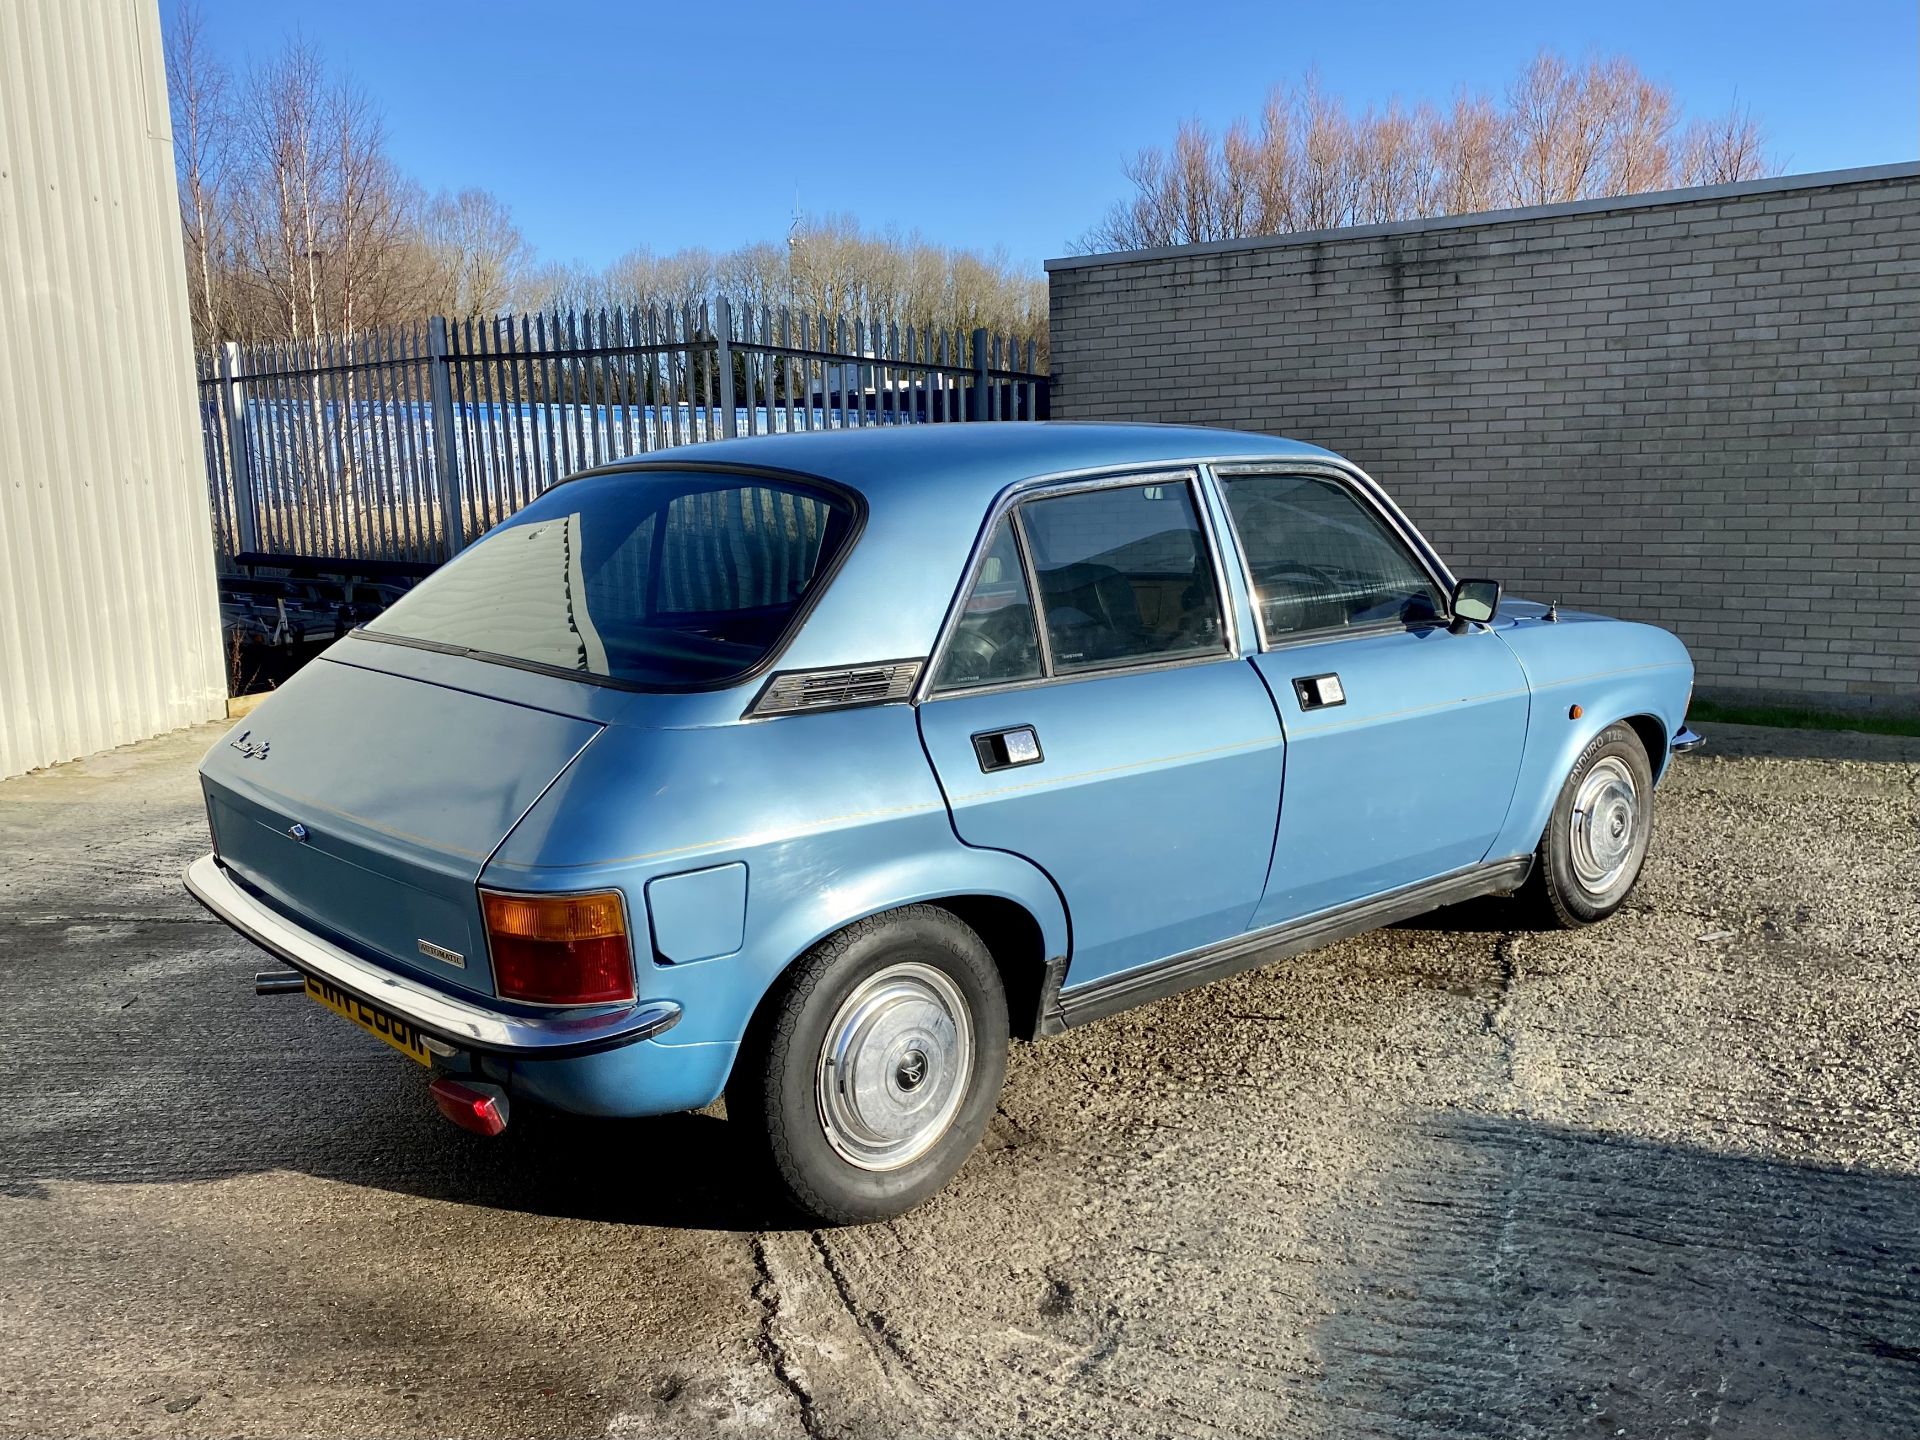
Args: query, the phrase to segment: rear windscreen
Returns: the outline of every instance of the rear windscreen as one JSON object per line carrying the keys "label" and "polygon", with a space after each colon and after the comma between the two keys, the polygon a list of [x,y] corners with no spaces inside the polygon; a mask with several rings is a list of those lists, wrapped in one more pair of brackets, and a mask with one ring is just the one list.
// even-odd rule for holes
{"label": "rear windscreen", "polygon": [[646,688],[722,685],[751,671],[778,646],[801,608],[848,542],[855,516],[851,502],[836,494],[797,483],[737,475],[627,471],[558,485],[420,584],[364,628],[369,632]]}

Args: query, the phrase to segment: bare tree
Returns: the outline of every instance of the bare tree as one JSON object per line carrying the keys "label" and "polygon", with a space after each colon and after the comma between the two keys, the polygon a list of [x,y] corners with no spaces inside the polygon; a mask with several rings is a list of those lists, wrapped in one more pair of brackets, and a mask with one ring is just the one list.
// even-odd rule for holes
{"label": "bare tree", "polygon": [[225,190],[230,162],[231,76],[206,48],[203,16],[196,5],[182,4],[167,40],[165,59],[175,143],[175,153],[192,324],[195,335],[203,338],[229,333],[233,301],[225,285],[230,239]]}
{"label": "bare tree", "polygon": [[1299,111],[1297,173],[1301,185],[1296,208],[1299,225],[1306,230],[1325,230],[1353,223],[1361,187],[1355,122],[1340,101],[1326,93],[1316,77],[1311,76],[1296,103]]}
{"label": "bare tree", "polygon": [[1601,98],[1609,118],[1599,193],[1611,195],[1639,193],[1673,187],[1675,180],[1672,140],[1679,108],[1671,90],[1648,79],[1625,61],[1615,59],[1602,67]]}
{"label": "bare tree", "polygon": [[1460,92],[1445,117],[1428,112],[1426,142],[1430,152],[1436,180],[1425,215],[1454,214],[1491,210],[1507,202],[1505,180],[1511,161],[1512,132],[1504,116],[1487,96]]}
{"label": "bare tree", "polygon": [[1122,168],[1132,192],[1082,242],[1089,250],[1135,249],[1249,235],[1313,230],[1662,189],[1684,180],[1765,174],[1770,166],[1759,129],[1743,111],[1680,130],[1680,108],[1673,92],[1622,57],[1591,57],[1578,63],[1544,50],[1509,85],[1503,102],[1463,91],[1445,112],[1395,101],[1357,115],[1310,74],[1301,86],[1272,91],[1257,128],[1235,121],[1218,140],[1195,120],[1181,124],[1169,148],[1144,150]]}
{"label": "bare tree", "polygon": [[262,303],[253,328],[261,338],[301,340],[320,333],[326,152],[320,136],[323,80],[317,55],[301,42],[291,43],[283,53],[250,73],[235,112],[235,148],[238,160],[232,194],[236,261],[257,290]]}
{"label": "bare tree", "polygon": [[428,273],[419,302],[427,313],[451,316],[493,316],[507,311],[522,299],[532,262],[532,250],[504,202],[486,190],[470,187],[455,193],[441,193],[423,208],[422,237],[427,253]]}
{"label": "bare tree", "polygon": [[417,232],[415,189],[401,181],[386,151],[384,124],[362,91],[342,81],[329,87],[320,110],[322,127],[329,148],[323,216],[328,262],[323,271],[327,292],[322,313],[333,331],[349,336],[363,326],[415,309],[419,302],[417,270],[407,263]]}
{"label": "bare tree", "polygon": [[[796,226],[788,244],[756,242],[720,254],[691,248],[667,254],[636,248],[602,269],[538,263],[504,201],[478,188],[428,197],[392,163],[379,111],[366,95],[297,37],[235,84],[210,56],[198,13],[180,10],[169,38],[169,62],[178,131],[182,216],[198,340],[309,341],[434,314],[468,318],[511,311],[594,310],[630,306],[696,310],[723,295],[739,307],[784,307],[811,314],[858,315],[877,330],[985,327],[1045,344],[1045,284],[999,255],[953,250],[913,236],[868,231],[850,216],[814,217]],[[1217,230],[1233,222],[1245,197],[1194,222]],[[1203,143],[1189,159],[1208,164]]]}
{"label": "bare tree", "polygon": [[431,277],[417,188],[400,175],[389,157],[380,115],[362,91],[330,75],[315,49],[295,39],[236,84],[206,51],[205,30],[197,11],[181,10],[169,35],[169,78],[178,134],[176,152],[195,331],[202,344],[227,339],[301,341],[419,315]]}
{"label": "bare tree", "polygon": [[1557,54],[1543,50],[1512,85],[1508,93],[1509,116],[1514,133],[1510,178],[1513,200],[1520,205],[1551,204],[1589,197],[1603,176],[1612,116],[1611,81],[1596,62],[1576,67]]}
{"label": "bare tree", "polygon": [[1694,122],[1683,132],[1679,145],[1678,173],[1682,183],[1690,185],[1722,184],[1761,178],[1773,172],[1765,150],[1764,133],[1746,109],[1737,106],[1718,117]]}

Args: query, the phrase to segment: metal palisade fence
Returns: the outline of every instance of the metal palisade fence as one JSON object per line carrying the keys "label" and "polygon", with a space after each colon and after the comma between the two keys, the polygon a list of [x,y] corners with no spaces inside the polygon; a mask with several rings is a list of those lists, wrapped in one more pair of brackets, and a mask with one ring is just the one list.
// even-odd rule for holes
{"label": "metal palisade fence", "polygon": [[712,438],[828,428],[1045,418],[1048,377],[1035,372],[1035,346],[985,332],[927,331],[762,308],[746,312],[722,300],[697,306],[518,315],[481,320],[443,320],[298,344],[228,345],[198,357],[198,381],[218,552],[226,566],[289,557],[434,563],[443,560],[566,475],[593,465]]}

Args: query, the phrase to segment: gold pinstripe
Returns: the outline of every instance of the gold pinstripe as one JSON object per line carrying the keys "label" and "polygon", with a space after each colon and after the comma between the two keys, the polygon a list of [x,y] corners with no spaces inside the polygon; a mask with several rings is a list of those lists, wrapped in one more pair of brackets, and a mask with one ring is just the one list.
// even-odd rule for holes
{"label": "gold pinstripe", "polygon": [[[823,819],[790,831],[760,831],[621,856],[581,864],[612,865],[667,858],[699,851],[788,839],[818,833],[849,822],[943,810],[944,804],[920,804],[852,812]],[[1276,745],[1273,737],[1260,738],[1135,761],[974,792],[953,798],[954,807],[1002,795],[1067,784],[1103,775],[1170,764],[1213,755]],[[1299,738],[1306,738],[1374,721],[1444,709],[1452,705],[1499,699],[1529,693],[1525,688],[1467,697],[1441,705],[1413,707],[1301,732]],[[1554,685],[1576,683],[1615,675],[1678,668],[1674,663],[1628,667],[1548,682]],[[573,868],[577,866],[530,866],[531,869]]]}
{"label": "gold pinstripe", "polygon": [[[1374,722],[1445,710],[1452,706],[1491,701],[1534,693],[1530,686],[1502,691],[1484,693],[1434,705],[1419,706],[1364,716],[1292,732],[1288,738],[1305,739]],[[1556,678],[1543,682],[1542,690],[1622,675],[1681,668],[1675,661],[1662,663],[1623,667],[1563,678]]]}
{"label": "gold pinstripe", "polygon": [[1526,687],[1496,692],[1488,692],[1431,705],[1409,707],[1397,710],[1370,714],[1290,732],[1289,739],[1304,739],[1376,722],[1441,711],[1457,706],[1503,699],[1531,693]]}
{"label": "gold pinstripe", "polygon": [[[917,804],[906,806],[874,809],[829,817],[791,830],[770,830],[753,832],[651,851],[580,863],[584,865],[612,865],[668,857],[701,850],[789,839],[820,832],[847,822],[944,810],[944,804]],[[519,869],[580,868],[576,866],[553,866],[531,865]]]}
{"label": "gold pinstripe", "polygon": [[967,803],[1000,795],[1064,784],[1098,776],[1168,764],[1211,755],[1259,747],[1273,747],[1278,745],[1280,737],[1274,736],[1239,742],[1088,770],[1066,775],[1042,777],[1033,781],[978,791],[954,798],[954,804]]}

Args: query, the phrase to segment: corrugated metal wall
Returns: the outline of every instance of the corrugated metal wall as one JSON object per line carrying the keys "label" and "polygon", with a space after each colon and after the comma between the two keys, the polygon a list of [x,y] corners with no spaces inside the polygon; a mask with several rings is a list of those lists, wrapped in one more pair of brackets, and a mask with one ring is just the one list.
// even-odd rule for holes
{"label": "corrugated metal wall", "polygon": [[225,691],[206,482],[200,442],[159,18],[156,0],[0,0],[0,777],[214,718],[223,712]]}

